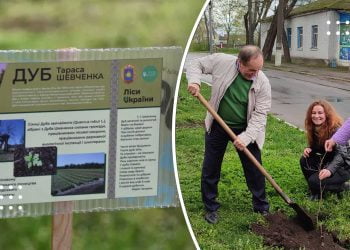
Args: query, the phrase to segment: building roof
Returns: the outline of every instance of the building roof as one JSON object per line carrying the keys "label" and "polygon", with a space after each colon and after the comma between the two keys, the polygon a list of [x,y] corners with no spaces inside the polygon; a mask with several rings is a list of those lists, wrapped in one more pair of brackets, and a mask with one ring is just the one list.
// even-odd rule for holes
{"label": "building roof", "polygon": [[339,10],[350,11],[350,0],[319,0],[309,4],[298,7],[292,10],[289,16],[289,17],[297,15],[303,14],[328,10]]}
{"label": "building roof", "polygon": [[[308,4],[294,8],[289,15],[288,18],[293,16],[310,13],[325,11],[330,10],[346,11],[350,11],[350,0],[319,0]],[[270,16],[262,20],[262,22],[271,22],[272,20],[272,16]]]}

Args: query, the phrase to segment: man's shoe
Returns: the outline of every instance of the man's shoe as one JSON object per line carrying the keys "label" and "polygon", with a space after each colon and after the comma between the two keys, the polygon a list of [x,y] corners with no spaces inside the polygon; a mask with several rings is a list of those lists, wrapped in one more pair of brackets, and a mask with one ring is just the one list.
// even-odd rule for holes
{"label": "man's shoe", "polygon": [[338,199],[343,199],[343,192],[337,192],[336,194]]}
{"label": "man's shoe", "polygon": [[207,222],[211,224],[215,224],[218,223],[218,215],[217,211],[211,211],[206,212],[206,213],[204,217]]}
{"label": "man's shoe", "polygon": [[258,213],[265,217],[265,216],[269,215],[269,211],[265,210],[260,211],[258,210],[254,210],[255,213]]}
{"label": "man's shoe", "polygon": [[319,194],[310,194],[309,196],[309,200],[314,201],[318,201],[320,199]]}
{"label": "man's shoe", "polygon": [[346,181],[348,182],[344,182],[342,185],[343,192],[344,191],[350,191],[350,181]]}
{"label": "man's shoe", "polygon": [[265,210],[265,211],[260,212],[261,215],[265,217],[269,215],[269,212]]}

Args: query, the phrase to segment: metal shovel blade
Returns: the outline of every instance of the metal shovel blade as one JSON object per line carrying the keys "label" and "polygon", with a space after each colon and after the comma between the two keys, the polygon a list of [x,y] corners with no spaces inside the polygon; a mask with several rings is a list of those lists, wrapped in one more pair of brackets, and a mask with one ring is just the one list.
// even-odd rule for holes
{"label": "metal shovel blade", "polygon": [[306,213],[298,204],[293,202],[294,203],[289,203],[289,206],[292,207],[297,214],[297,218],[300,223],[300,224],[306,231],[310,231],[315,229],[314,222],[311,217],[311,216]]}

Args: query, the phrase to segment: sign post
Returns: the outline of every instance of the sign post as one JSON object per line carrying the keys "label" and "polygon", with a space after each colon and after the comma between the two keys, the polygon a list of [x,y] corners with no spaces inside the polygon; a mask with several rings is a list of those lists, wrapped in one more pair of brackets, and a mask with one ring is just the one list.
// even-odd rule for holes
{"label": "sign post", "polygon": [[66,201],[64,202],[58,202],[54,204],[55,208],[59,210],[64,210],[68,212],[61,214],[57,214],[52,216],[52,233],[51,250],[68,250],[72,249],[72,244],[73,222],[73,201]]}

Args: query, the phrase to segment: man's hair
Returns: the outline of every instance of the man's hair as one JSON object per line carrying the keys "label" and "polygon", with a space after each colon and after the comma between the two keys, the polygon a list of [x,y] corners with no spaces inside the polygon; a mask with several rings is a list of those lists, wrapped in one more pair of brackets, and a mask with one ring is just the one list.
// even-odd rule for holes
{"label": "man's hair", "polygon": [[240,51],[238,55],[238,57],[240,61],[243,65],[245,65],[252,59],[254,59],[258,57],[259,56],[263,56],[263,54],[260,48],[254,45],[245,45]]}

